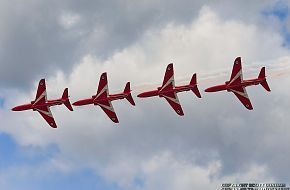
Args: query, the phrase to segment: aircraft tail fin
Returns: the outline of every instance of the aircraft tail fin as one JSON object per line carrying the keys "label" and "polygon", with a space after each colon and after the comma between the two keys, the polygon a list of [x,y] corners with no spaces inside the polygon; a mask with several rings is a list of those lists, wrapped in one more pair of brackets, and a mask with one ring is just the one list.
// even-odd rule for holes
{"label": "aircraft tail fin", "polygon": [[259,74],[258,78],[261,79],[262,79],[266,78],[265,69],[265,67],[262,67]]}
{"label": "aircraft tail fin", "polygon": [[191,77],[190,85],[195,86],[191,89],[195,95],[200,98],[201,98],[201,95],[197,86],[197,79],[196,74],[197,73],[193,74],[192,79]]}
{"label": "aircraft tail fin", "polygon": [[64,105],[71,111],[73,111],[73,109],[70,102],[68,92],[68,88],[66,88],[63,93],[62,98],[64,101],[65,99]]}
{"label": "aircraft tail fin", "polygon": [[130,83],[131,82],[127,82],[127,83],[124,90],[124,94],[127,94],[126,98],[129,102],[130,104],[135,105],[135,103],[131,94]]}
{"label": "aircraft tail fin", "polygon": [[262,67],[262,68],[259,74],[258,78],[260,79],[264,79],[263,83],[262,81],[261,84],[265,89],[265,90],[270,91],[271,91],[268,84],[266,80],[265,67]]}

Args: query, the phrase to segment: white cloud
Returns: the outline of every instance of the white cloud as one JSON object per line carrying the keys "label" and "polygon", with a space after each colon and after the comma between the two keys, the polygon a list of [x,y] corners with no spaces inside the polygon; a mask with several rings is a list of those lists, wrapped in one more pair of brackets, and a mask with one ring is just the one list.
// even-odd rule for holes
{"label": "white cloud", "polygon": [[60,17],[60,23],[65,29],[69,29],[76,25],[80,20],[80,18],[81,20],[80,15],[72,13],[64,12],[63,12]]}
{"label": "white cloud", "polygon": [[178,159],[170,152],[166,151],[167,152],[160,152],[147,160],[140,161],[140,163],[130,162],[132,161],[129,157],[128,160],[119,160],[119,162],[115,162],[107,168],[106,167],[105,174],[106,178],[113,182],[117,181],[121,187],[125,187],[125,189],[134,189],[155,190],[162,189],[175,190],[173,189],[188,190],[194,188],[203,190],[220,188],[221,184],[223,183],[258,182],[268,182],[272,180],[267,174],[268,172],[265,166],[250,165],[246,172],[236,174],[220,178],[219,173],[221,169],[221,163],[218,161],[209,162],[206,166],[200,166],[193,162],[189,162],[188,160]]}

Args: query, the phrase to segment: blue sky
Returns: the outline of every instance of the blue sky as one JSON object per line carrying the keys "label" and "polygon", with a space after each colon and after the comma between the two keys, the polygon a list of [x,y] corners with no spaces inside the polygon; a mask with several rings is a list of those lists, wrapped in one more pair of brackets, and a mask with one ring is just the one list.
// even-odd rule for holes
{"label": "blue sky", "polygon": [[[24,176],[12,177],[8,179],[10,184],[7,186],[13,189],[23,189],[23,187],[28,188],[32,190],[43,189],[70,189],[74,190],[81,189],[87,189],[89,190],[98,189],[119,190],[118,186],[113,184],[107,183],[100,177],[96,173],[96,172],[90,169],[81,169],[80,171],[76,171],[69,173],[65,173],[57,171],[53,172],[47,173],[44,178],[36,176],[31,172],[31,176]],[[1,173],[5,173],[7,171],[12,168],[35,167],[41,167],[42,163],[44,163],[50,159],[58,153],[57,148],[53,146],[43,149],[31,147],[27,147],[19,146],[9,135],[5,134],[0,134],[0,161],[1,159],[0,167]]]}
{"label": "blue sky", "polygon": [[[220,188],[220,184],[226,182],[284,182],[290,184],[290,168],[288,146],[290,142],[289,115],[290,97],[289,90],[290,56],[289,52],[290,32],[289,3],[285,1],[265,2],[255,1],[243,2],[223,1],[218,3],[211,1],[142,1],[134,2],[127,0],[98,1],[54,0],[49,2],[43,1],[13,2],[2,0],[0,6],[0,189],[23,190],[53,189],[124,190],[184,190],[195,189],[204,190]],[[52,111],[59,128],[55,130],[50,128],[37,113],[31,111],[15,113],[9,110],[17,104],[30,102],[33,98],[39,78],[46,78],[48,99],[58,98],[65,87],[69,88],[72,102],[89,96],[95,93],[99,76],[103,72],[108,72],[110,92],[118,92],[127,81],[131,81],[136,107],[128,106],[128,102],[116,100],[113,104],[120,121],[118,126],[112,123],[100,109],[93,106],[76,108],[74,112],[70,112],[63,106],[54,106]],[[249,88],[248,92],[255,110],[250,112],[242,107],[234,96],[228,93],[207,94],[203,92],[205,88],[228,79],[234,58],[238,56],[242,57],[244,78],[250,78],[252,73],[258,74],[260,67],[265,66],[272,92],[267,94],[260,86]],[[187,83],[193,73],[197,73],[202,99],[198,99],[190,93],[180,93],[179,98],[185,113],[185,117],[177,117],[166,103],[158,98],[140,100],[135,96],[139,92],[152,89],[161,83],[165,67],[170,61],[174,63],[176,84]],[[250,146],[255,150],[252,154],[248,154]]]}
{"label": "blue sky", "polygon": [[289,25],[287,19],[289,15],[289,6],[286,1],[279,1],[275,3],[273,7],[270,8],[263,11],[262,12],[263,15],[268,19],[273,16],[277,18],[281,23],[281,27],[280,31],[284,38],[285,38],[284,45],[287,47],[289,47],[290,39],[290,35],[289,26],[287,29],[287,25]]}
{"label": "blue sky", "polygon": [[262,12],[266,15],[264,16],[268,16],[272,15],[278,17],[281,21],[285,21],[287,18],[289,14],[289,8],[287,2],[279,1],[277,2],[273,5],[274,6],[270,8],[263,11]]}
{"label": "blue sky", "polygon": [[3,108],[4,104],[4,99],[0,97],[0,108]]}

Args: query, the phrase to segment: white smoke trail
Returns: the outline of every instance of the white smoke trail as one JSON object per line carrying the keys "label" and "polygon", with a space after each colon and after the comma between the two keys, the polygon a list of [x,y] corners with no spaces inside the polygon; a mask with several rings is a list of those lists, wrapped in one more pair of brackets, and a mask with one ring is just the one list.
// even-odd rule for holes
{"label": "white smoke trail", "polygon": [[[272,60],[265,62],[260,62],[249,64],[243,63],[243,74],[246,79],[255,78],[259,75],[260,70],[264,65],[266,68],[266,75],[268,79],[289,76],[290,74],[290,57],[282,57],[277,60]],[[198,84],[205,86],[209,85],[219,84],[219,82],[224,82],[230,78],[232,68],[228,68],[222,69],[212,72],[202,73],[197,73],[197,78]],[[155,83],[145,83],[138,85],[132,87],[135,93],[139,93],[143,92],[147,90],[152,90],[157,89],[157,87],[161,86],[163,78],[163,72],[160,76],[160,81]],[[175,76],[175,81],[176,85],[181,85],[188,84],[191,78],[189,77],[181,77]]]}

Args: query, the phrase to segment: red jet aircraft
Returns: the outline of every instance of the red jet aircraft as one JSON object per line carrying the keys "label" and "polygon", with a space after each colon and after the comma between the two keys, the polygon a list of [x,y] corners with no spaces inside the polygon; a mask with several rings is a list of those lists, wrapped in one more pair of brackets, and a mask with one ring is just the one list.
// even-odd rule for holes
{"label": "red jet aircraft", "polygon": [[132,105],[136,105],[131,95],[130,84],[130,82],[127,82],[127,83],[123,92],[123,93],[109,95],[108,85],[107,78],[107,73],[103,73],[100,78],[97,94],[93,96],[91,98],[80,100],[76,102],[73,103],[74,106],[79,106],[91,104],[97,105],[101,107],[102,109],[114,123],[119,123],[117,116],[111,103],[111,101],[122,99],[126,98]]}
{"label": "red jet aircraft", "polygon": [[156,96],[163,97],[167,100],[170,105],[175,111],[180,116],[184,115],[183,111],[178,98],[177,93],[179,92],[192,90],[195,94],[197,97],[201,98],[201,96],[197,86],[196,75],[197,74],[193,74],[192,78],[189,85],[179,86],[175,86],[174,76],[173,63],[172,63],[167,66],[162,86],[157,88],[157,90],[150,91],[141,93],[137,97],[141,98],[148,97]]}
{"label": "red jet aircraft", "polygon": [[31,104],[26,104],[22,105],[12,108],[13,111],[21,111],[28,110],[32,109],[34,111],[38,111],[41,115],[51,127],[56,128],[57,128],[57,126],[50,109],[51,106],[59,105],[64,104],[70,111],[74,111],[70,103],[68,93],[68,88],[65,89],[63,93],[62,98],[54,100],[47,100],[47,96],[46,89],[45,79],[40,79],[35,100],[30,103]]}
{"label": "red jet aircraft", "polygon": [[247,80],[243,80],[242,67],[241,62],[241,58],[237,57],[234,62],[234,66],[233,67],[231,76],[230,81],[225,82],[225,84],[214,86],[206,89],[205,92],[214,92],[226,90],[229,92],[233,92],[242,103],[247,109],[252,110],[253,108],[249,98],[245,87],[253,85],[257,85],[261,84],[267,91],[271,91],[266,80],[265,69],[265,67],[262,67],[262,68],[258,77],[259,78]]}

